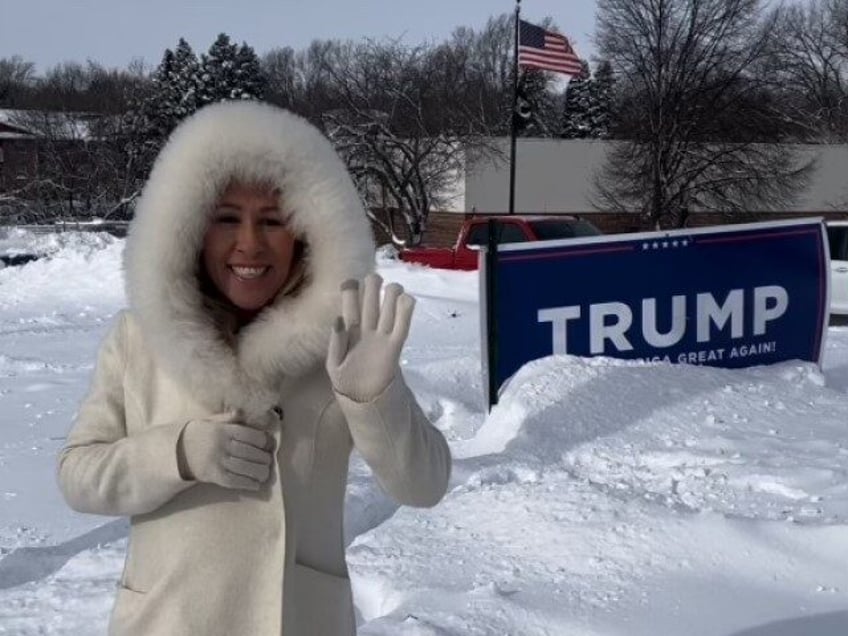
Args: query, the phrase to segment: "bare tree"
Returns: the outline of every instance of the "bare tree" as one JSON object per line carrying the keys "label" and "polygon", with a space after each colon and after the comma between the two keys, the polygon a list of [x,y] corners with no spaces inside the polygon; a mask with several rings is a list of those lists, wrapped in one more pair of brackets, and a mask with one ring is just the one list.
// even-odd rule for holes
{"label": "bare tree", "polygon": [[463,78],[461,57],[452,57],[449,50],[405,46],[397,42],[383,44],[368,42],[325,50],[324,71],[332,81],[332,99],[340,105],[323,115],[324,128],[345,160],[369,208],[396,209],[404,220],[404,237],[393,224],[393,217],[382,218],[371,209],[372,218],[399,244],[415,244],[420,242],[430,209],[444,204],[446,188],[456,181],[469,156],[485,152],[487,129],[476,112],[477,99],[464,97],[469,86]]}
{"label": "bare tree", "polygon": [[[485,26],[478,32],[463,26],[454,32],[450,45],[454,47],[469,47],[466,70],[479,83],[481,96],[486,106],[480,110],[493,134],[504,136],[509,135],[512,115],[514,26],[514,13],[505,13],[489,18]],[[519,81],[520,98],[526,108],[526,116],[519,119],[518,136],[546,137],[558,137],[564,95],[553,90],[555,74],[535,69],[526,69],[520,72]],[[556,30],[551,18],[546,18],[538,24],[548,30]]]}
{"label": "bare tree", "polygon": [[127,96],[135,85],[146,80],[146,73],[139,72],[139,61],[132,62],[127,69],[109,69],[92,60],[84,64],[68,62],[50,68],[43,77],[36,76],[33,64],[16,57],[0,59],[0,107],[24,110],[37,110],[67,112],[115,113],[125,112],[129,106]]}
{"label": "bare tree", "polygon": [[0,193],[6,215],[33,221],[70,220],[97,217],[128,217],[130,207],[139,194],[143,179],[133,163],[134,156],[127,149],[127,140],[132,128],[127,115],[105,115],[31,110],[16,112],[11,119],[16,126],[29,131],[31,138],[29,144],[33,150],[32,171],[20,187]]}
{"label": "bare tree", "polygon": [[268,101],[287,108],[293,111],[297,90],[297,72],[295,51],[290,47],[273,49],[265,54],[261,59],[263,71],[268,80],[268,86],[266,97]]}
{"label": "bare tree", "polygon": [[89,145],[91,138],[87,118],[79,114],[47,111],[30,110],[16,112],[11,119],[16,126],[29,132],[33,138],[33,145],[36,151],[35,170],[29,181],[26,194],[28,198],[38,203],[32,207],[40,220],[73,218],[82,213],[88,213],[96,199],[97,171],[91,160],[95,155]]}
{"label": "bare tree", "polygon": [[770,42],[765,77],[771,78],[775,90],[781,93],[785,100],[787,121],[801,135],[813,142],[844,142],[848,137],[848,0],[814,0],[809,3],[790,5],[777,15],[775,35]]}
{"label": "bare tree", "polygon": [[453,33],[452,42],[454,47],[468,46],[470,50],[468,58],[469,62],[469,72],[478,77],[481,83],[481,114],[495,135],[509,135],[512,104],[512,89],[514,30],[513,13],[504,13],[489,18],[485,26],[478,32],[464,26]]}
{"label": "bare tree", "polygon": [[29,183],[23,185],[14,187],[0,187],[0,225],[12,225],[20,222],[24,222],[33,215],[33,201],[28,198]]}
{"label": "bare tree", "polygon": [[302,115],[318,127],[324,127],[324,114],[339,108],[342,104],[343,98],[337,89],[338,73],[334,73],[332,69],[341,69],[349,62],[348,58],[356,53],[353,43],[334,40],[315,40],[304,50],[297,53],[294,60],[294,78],[290,85],[293,91],[290,100],[290,107],[296,112]]}
{"label": "bare tree", "polygon": [[149,168],[137,151],[138,145],[133,138],[139,129],[136,119],[139,115],[135,110],[117,115],[98,118],[90,123],[91,136],[94,142],[87,145],[88,150],[97,154],[91,158],[91,164],[96,173],[97,194],[94,205],[90,212],[104,219],[115,219],[128,220],[131,216],[134,205],[141,192]]}
{"label": "bare tree", "polygon": [[774,204],[787,204],[802,184],[808,169],[781,138],[780,115],[759,71],[780,14],[774,13],[764,20],[760,0],[599,0],[597,41],[601,55],[613,64],[618,88],[617,119],[627,138],[615,144],[596,184],[601,208],[642,212],[651,226],[684,225],[689,210],[708,209],[731,213]]}
{"label": "bare tree", "polygon": [[19,56],[11,56],[13,57],[0,59],[0,105],[13,108],[18,106],[20,100],[25,98],[25,94],[34,82],[35,78],[35,64],[24,60]]}

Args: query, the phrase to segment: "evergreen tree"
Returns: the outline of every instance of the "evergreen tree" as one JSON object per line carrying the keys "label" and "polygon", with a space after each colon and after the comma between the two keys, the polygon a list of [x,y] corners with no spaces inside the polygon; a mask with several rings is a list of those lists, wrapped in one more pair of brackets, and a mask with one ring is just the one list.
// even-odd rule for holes
{"label": "evergreen tree", "polygon": [[593,138],[605,139],[609,137],[613,126],[612,121],[612,103],[614,92],[614,77],[612,67],[609,61],[604,61],[596,68],[591,85],[592,101],[589,113],[590,126]]}
{"label": "evergreen tree", "polygon": [[262,99],[265,95],[267,91],[268,79],[262,69],[260,60],[252,47],[243,42],[238,51],[236,61],[236,74],[242,93],[242,98],[247,98]]}
{"label": "evergreen tree", "polygon": [[581,62],[582,69],[580,74],[571,78],[568,85],[565,96],[564,113],[561,137],[571,139],[582,139],[595,137],[592,118],[593,110],[597,110],[595,106],[595,96],[588,64],[585,60]]}
{"label": "evergreen tree", "polygon": [[129,137],[126,150],[131,164],[135,166],[140,179],[144,178],[164,140],[176,124],[177,119],[174,110],[176,100],[172,81],[176,74],[175,53],[170,49],[166,49],[160,63],[152,74],[149,89],[138,96],[126,118],[128,122]]}
{"label": "evergreen tree", "polygon": [[264,94],[267,81],[262,73],[259,60],[252,48],[243,43],[241,47],[231,42],[227,34],[221,33],[209,49],[208,54],[202,56],[200,78],[200,100],[203,105],[223,100],[250,99],[261,99]]}
{"label": "evergreen tree", "polygon": [[160,63],[151,76],[150,88],[132,104],[131,111],[125,116],[128,131],[127,153],[135,170],[144,178],[164,142],[180,121],[194,112],[198,107],[198,78],[199,64],[196,56],[188,43],[181,37],[175,51],[166,48]]}
{"label": "evergreen tree", "polygon": [[[559,131],[561,108],[558,102],[562,98],[553,89],[555,74],[534,68],[519,69],[516,109],[513,113],[513,83],[514,75],[512,55],[514,31],[514,18],[507,13],[497,18],[490,18],[485,31],[476,37],[471,33],[460,33],[460,42],[474,41],[468,53],[470,65],[467,72],[478,75],[496,97],[491,103],[499,103],[503,118],[490,128],[493,135],[509,135],[511,119],[516,123],[516,135],[526,137],[555,137]],[[552,21],[548,17],[539,24],[545,29],[553,29]]]}
{"label": "evergreen tree", "polygon": [[166,49],[161,62],[152,75],[152,90],[146,97],[141,107],[143,119],[140,123],[146,127],[146,137],[157,140],[166,137],[175,124],[176,120],[176,110],[179,99],[174,87],[174,79],[177,74],[176,70],[175,53],[170,49]]}
{"label": "evergreen tree", "polygon": [[171,82],[171,90],[174,101],[173,112],[178,121],[196,111],[198,107],[198,95],[200,66],[196,55],[186,40],[180,37],[174,56],[174,67]]}
{"label": "evergreen tree", "polygon": [[141,107],[144,123],[147,129],[147,136],[157,142],[165,139],[182,119],[192,114],[198,107],[198,75],[199,67],[197,58],[188,43],[181,37],[175,53],[167,48],[160,64],[152,75],[152,90],[146,97]]}
{"label": "evergreen tree", "polygon": [[556,96],[549,89],[550,79],[545,72],[534,69],[527,69],[522,72],[519,78],[517,107],[514,115],[516,122],[516,131],[518,136],[529,137],[548,137],[555,136],[556,130],[555,119],[557,110],[556,103]]}

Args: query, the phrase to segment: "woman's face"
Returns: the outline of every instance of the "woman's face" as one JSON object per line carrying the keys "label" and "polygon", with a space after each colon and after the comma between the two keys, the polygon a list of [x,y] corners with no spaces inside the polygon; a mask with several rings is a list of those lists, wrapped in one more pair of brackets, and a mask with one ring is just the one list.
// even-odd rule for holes
{"label": "woman's face", "polygon": [[219,291],[235,306],[248,311],[260,309],[272,301],[288,279],[292,266],[296,239],[287,226],[287,216],[280,206],[280,196],[271,188],[236,182],[227,187],[217,202],[204,237],[202,254],[205,271]]}

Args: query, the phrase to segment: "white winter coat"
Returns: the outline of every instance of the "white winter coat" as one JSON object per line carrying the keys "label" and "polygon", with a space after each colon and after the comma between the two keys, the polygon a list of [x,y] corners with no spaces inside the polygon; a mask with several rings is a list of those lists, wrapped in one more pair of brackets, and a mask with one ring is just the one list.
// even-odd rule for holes
{"label": "white winter coat", "polygon": [[[161,153],[144,190],[126,243],[125,266],[129,309],[120,314],[101,348],[91,385],[59,460],[59,483],[70,506],[84,512],[132,517],[126,562],[110,624],[110,633],[122,636],[346,636],[355,632],[350,585],[344,560],[343,509],[349,454],[355,446],[372,468],[382,487],[401,504],[432,506],[444,495],[450,471],[450,454],[443,436],[428,422],[400,375],[384,393],[370,403],[357,403],[334,393],[323,366],[331,324],[338,312],[338,287],[344,279],[362,277],[373,268],[373,246],[369,224],[344,166],[321,134],[298,116],[264,104],[233,102],[207,107],[179,126]],[[233,177],[278,185],[295,229],[308,243],[305,281],[294,293],[281,296],[233,338],[228,338],[206,308],[197,281],[198,258],[207,216],[218,194]],[[186,422],[235,408],[243,410],[248,424],[268,430],[277,440],[276,462],[270,481],[257,494],[182,480],[177,467],[176,444]]]}

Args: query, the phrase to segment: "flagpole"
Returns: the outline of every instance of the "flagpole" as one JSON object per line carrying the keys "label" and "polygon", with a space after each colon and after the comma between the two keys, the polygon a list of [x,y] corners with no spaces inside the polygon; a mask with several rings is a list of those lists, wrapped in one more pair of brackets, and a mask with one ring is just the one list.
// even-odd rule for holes
{"label": "flagpole", "polygon": [[513,85],[512,106],[510,116],[510,171],[509,194],[509,207],[508,211],[510,215],[514,214],[515,192],[516,148],[516,123],[518,80],[519,69],[518,64],[519,31],[520,17],[520,4],[521,0],[516,0],[515,14],[514,45],[513,72]]}

